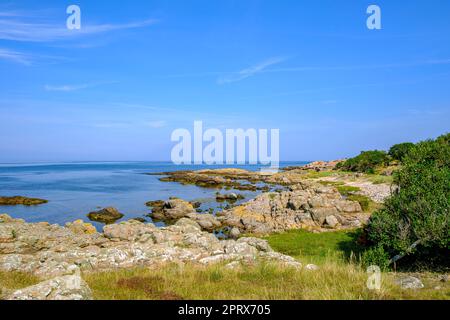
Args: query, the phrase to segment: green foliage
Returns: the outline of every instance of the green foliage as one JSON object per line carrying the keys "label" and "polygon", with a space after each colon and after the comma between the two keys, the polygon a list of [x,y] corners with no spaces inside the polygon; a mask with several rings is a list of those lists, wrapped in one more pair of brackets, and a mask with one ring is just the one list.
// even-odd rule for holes
{"label": "green foliage", "polygon": [[[401,253],[409,254],[408,262],[413,261],[422,264],[435,259],[437,255],[449,255],[450,243],[450,153],[449,134],[434,140],[430,140],[419,143],[409,151],[403,160],[404,164],[402,169],[395,173],[394,180],[399,189],[395,194],[386,200],[384,207],[372,216],[367,227],[368,240],[375,246],[380,247],[392,256]],[[411,248],[412,244],[420,240],[418,247]]]}
{"label": "green foliage", "polygon": [[356,157],[349,159],[342,163],[339,163],[335,168],[346,171],[357,172],[370,173],[374,173],[377,167],[388,165],[390,160],[388,154],[384,151],[372,150],[374,151],[365,151],[361,152],[361,154]]}
{"label": "green foliage", "polygon": [[402,161],[409,152],[413,149],[415,145],[412,143],[406,142],[408,143],[405,143],[397,144],[391,147],[389,151],[389,155],[395,160]]}
{"label": "green foliage", "polygon": [[361,260],[362,264],[366,267],[373,265],[379,266],[382,271],[388,270],[390,257],[388,253],[386,252],[382,246],[376,246],[365,251],[362,255]]}

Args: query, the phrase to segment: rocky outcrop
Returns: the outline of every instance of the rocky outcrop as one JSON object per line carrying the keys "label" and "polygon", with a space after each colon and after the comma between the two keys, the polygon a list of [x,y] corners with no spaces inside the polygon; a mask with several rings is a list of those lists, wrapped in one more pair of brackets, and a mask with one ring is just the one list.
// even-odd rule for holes
{"label": "rocky outcrop", "polygon": [[351,228],[359,226],[368,219],[358,202],[346,200],[341,195],[336,188],[311,182],[304,182],[291,187],[291,191],[284,191],[277,193],[265,193],[242,205],[223,212],[219,218],[223,225],[238,228],[243,232],[263,234],[301,228],[311,229],[330,228]]}
{"label": "rocky outcrop", "polygon": [[167,221],[172,221],[177,220],[186,216],[192,213],[197,213],[192,203],[177,198],[173,198],[167,201],[153,201],[146,203],[152,210],[151,216],[154,220]]}
{"label": "rocky outcrop", "polygon": [[195,209],[193,204],[189,202],[177,198],[173,198],[166,202],[162,201],[156,201],[148,202],[147,205],[152,208],[151,218],[157,221],[174,222],[182,218],[188,218],[196,222],[205,231],[212,232],[221,228],[222,226],[221,222],[212,214],[198,213]]}
{"label": "rocky outcrop", "polygon": [[33,206],[43,204],[48,202],[48,200],[41,199],[35,198],[29,198],[21,196],[15,196],[13,197],[0,197],[0,206],[11,206],[16,205]]}
{"label": "rocky outcrop", "polygon": [[283,168],[284,171],[301,170],[313,170],[318,172],[323,171],[328,171],[333,170],[336,168],[337,164],[344,162],[346,160],[334,160],[332,161],[318,161],[312,162],[303,166],[292,166]]}
{"label": "rocky outcrop", "polygon": [[208,264],[220,262],[229,262],[238,261],[242,263],[253,262],[258,259],[277,261],[295,267],[301,267],[300,263],[290,257],[272,252],[266,241],[260,239],[246,238],[236,240],[220,240],[211,233],[204,232],[198,223],[190,219],[182,218],[173,225],[159,229],[153,224],[146,224],[133,220],[104,226],[103,233],[86,233],[67,227],[63,227],[46,223],[26,223],[22,220],[13,219],[5,215],[0,215],[0,271],[14,271],[29,272],[41,277],[53,277],[73,274],[74,269],[85,271],[105,270],[119,268],[128,268],[138,266],[155,267],[167,262]]}
{"label": "rocky outcrop", "polygon": [[78,275],[67,275],[65,276],[57,277],[53,279],[45,281],[33,286],[18,290],[5,297],[4,300],[91,300],[93,299],[91,290],[83,279]]}
{"label": "rocky outcrop", "polygon": [[200,187],[209,188],[214,188],[219,189],[224,188],[240,190],[247,190],[252,191],[261,190],[265,191],[269,188],[266,186],[257,186],[256,182],[262,182],[263,176],[258,172],[254,172],[238,169],[218,169],[214,170],[183,171],[181,171],[160,173],[166,176],[160,179],[161,181],[172,182],[178,182],[184,184],[192,184]]}
{"label": "rocky outcrop", "polygon": [[107,224],[111,224],[124,217],[125,216],[116,209],[112,207],[108,207],[101,210],[89,213],[87,216],[91,221],[99,222]]}

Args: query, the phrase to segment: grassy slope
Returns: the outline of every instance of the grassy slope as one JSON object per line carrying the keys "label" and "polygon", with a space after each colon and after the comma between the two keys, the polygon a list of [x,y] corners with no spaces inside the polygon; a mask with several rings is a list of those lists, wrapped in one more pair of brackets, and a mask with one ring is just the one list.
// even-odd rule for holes
{"label": "grassy slope", "polygon": [[[172,264],[161,267],[132,269],[84,274],[83,276],[93,291],[95,299],[156,299],[160,300],[175,299],[376,299],[450,299],[450,283],[436,283],[444,288],[435,291],[436,282],[430,282],[426,276],[421,275],[427,288],[419,290],[402,290],[392,283],[392,274],[383,274],[383,282],[381,291],[371,291],[366,288],[367,274],[356,262],[350,262],[351,252],[358,254],[359,250],[354,241],[358,232],[334,232],[314,234],[303,231],[293,231],[285,233],[268,236],[268,240],[275,250],[294,256],[304,264],[315,263],[321,267],[319,271],[297,270],[266,264],[258,263],[251,267],[243,266],[235,270],[230,270],[221,265],[205,267],[191,265],[183,266]],[[0,272],[0,288],[15,289],[27,286],[38,282],[38,278],[25,274]]]}

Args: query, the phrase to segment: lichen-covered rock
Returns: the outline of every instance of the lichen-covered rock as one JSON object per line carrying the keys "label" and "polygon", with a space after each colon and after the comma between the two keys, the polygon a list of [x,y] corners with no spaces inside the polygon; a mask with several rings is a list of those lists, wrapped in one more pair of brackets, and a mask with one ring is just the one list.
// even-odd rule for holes
{"label": "lichen-covered rock", "polygon": [[222,226],[221,222],[214,216],[211,214],[206,214],[190,213],[186,215],[186,217],[192,220],[197,222],[203,230],[205,230],[211,232],[218,229]]}
{"label": "lichen-covered rock", "polygon": [[173,198],[166,202],[161,203],[160,201],[155,201],[151,203],[150,207],[152,207],[152,213],[151,215],[153,219],[158,220],[167,221],[176,220],[184,217],[191,213],[196,213],[194,206],[190,203],[181,199]]}
{"label": "lichen-covered rock", "polygon": [[394,281],[403,289],[420,289],[424,288],[424,285],[420,279],[412,276],[401,276]]}
{"label": "lichen-covered rock", "polygon": [[173,225],[162,228],[132,220],[114,224],[106,225],[102,233],[85,233],[73,228],[73,223],[66,227],[44,223],[25,223],[21,220],[16,220],[6,216],[1,216],[4,222],[0,223],[0,271],[14,271],[29,272],[41,277],[54,277],[73,274],[73,268],[79,268],[83,271],[103,270],[141,266],[156,266],[166,262],[211,264],[223,261],[230,263],[234,261],[254,261],[261,258],[284,263],[291,262],[295,264],[293,259],[282,254],[266,255],[272,251],[266,240],[251,238],[242,238],[237,241],[233,240],[220,240],[211,233],[203,231],[201,226],[197,222],[187,218],[182,218]]}
{"label": "lichen-covered rock", "polygon": [[84,280],[79,275],[69,275],[65,276],[59,277],[22,289],[18,290],[7,296],[4,300],[92,300],[92,292]]}
{"label": "lichen-covered rock", "polygon": [[223,225],[239,229],[245,233],[251,233],[262,234],[285,231],[291,229],[300,229],[343,228],[348,228],[361,225],[361,221],[368,218],[362,211],[360,204],[343,198],[336,188],[310,182],[304,182],[295,185],[288,191],[261,194],[254,199],[244,204],[225,211],[220,215],[219,219]]}
{"label": "lichen-covered rock", "polygon": [[66,227],[75,233],[82,234],[93,234],[97,232],[96,228],[91,224],[89,223],[85,223],[85,222],[81,220],[77,220],[69,224],[68,222],[66,225]]}

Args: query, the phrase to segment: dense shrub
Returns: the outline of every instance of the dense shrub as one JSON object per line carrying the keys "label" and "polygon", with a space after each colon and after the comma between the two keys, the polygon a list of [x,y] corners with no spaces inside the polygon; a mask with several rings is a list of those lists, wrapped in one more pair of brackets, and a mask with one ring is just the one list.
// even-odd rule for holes
{"label": "dense shrub", "polygon": [[408,143],[405,143],[397,144],[391,147],[389,151],[389,154],[394,160],[403,161],[404,158],[412,148],[414,148],[415,145],[412,143],[406,142]]}
{"label": "dense shrub", "polygon": [[383,151],[373,150],[375,151],[365,151],[361,152],[361,154],[356,157],[349,159],[344,162],[338,164],[337,169],[340,169],[346,171],[360,172],[367,173],[374,173],[376,168],[380,166],[389,165],[389,157],[387,153]]}
{"label": "dense shrub", "polygon": [[[366,229],[368,241],[375,247],[393,256],[399,254],[408,254],[407,262],[425,263],[438,259],[440,255],[444,260],[448,259],[450,247],[450,153],[449,134],[436,139],[418,143],[403,159],[404,167],[395,173],[394,180],[399,189],[394,195],[387,199],[382,209],[373,214]],[[420,244],[414,248],[410,247],[418,240]]]}

